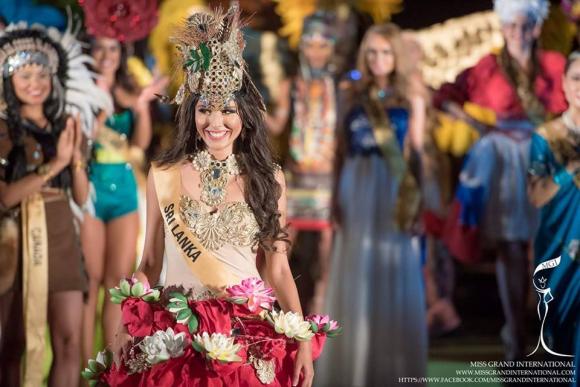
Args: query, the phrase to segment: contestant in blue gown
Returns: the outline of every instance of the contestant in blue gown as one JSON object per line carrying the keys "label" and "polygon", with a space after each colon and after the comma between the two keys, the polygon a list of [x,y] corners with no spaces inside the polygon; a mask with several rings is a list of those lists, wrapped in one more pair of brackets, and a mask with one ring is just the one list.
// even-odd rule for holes
{"label": "contestant in blue gown", "polygon": [[[576,52],[569,57],[564,78],[564,88],[570,108],[560,118],[546,124],[534,133],[531,144],[531,161],[529,191],[531,202],[541,208],[540,226],[534,243],[535,267],[559,257],[559,263],[554,268],[539,271],[535,277],[547,276],[547,285],[553,298],[550,302],[544,330],[544,338],[552,351],[562,354],[576,354],[576,363],[580,362],[579,356],[580,286],[580,53]],[[535,283],[540,278],[534,278]]]}

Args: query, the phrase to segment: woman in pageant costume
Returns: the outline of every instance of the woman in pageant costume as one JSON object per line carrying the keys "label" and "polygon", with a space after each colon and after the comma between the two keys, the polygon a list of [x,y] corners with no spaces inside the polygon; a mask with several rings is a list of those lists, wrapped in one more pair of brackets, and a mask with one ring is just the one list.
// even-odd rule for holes
{"label": "woman in pageant costume", "polygon": [[[149,106],[156,93],[161,93],[163,85],[157,82],[141,90],[128,72],[126,44],[146,37],[154,25],[156,8],[144,5],[155,2],[136,2],[130,6],[112,1],[84,1],[83,5],[87,30],[93,37],[91,44],[91,54],[94,60],[94,68],[100,74],[99,85],[111,95],[115,109],[98,131],[89,165],[92,207],[85,216],[81,231],[82,243],[89,280],[88,298],[85,303],[83,327],[83,354],[85,360],[93,356],[95,331],[95,318],[99,288],[103,286],[108,289],[118,283],[119,279],[128,276],[135,268],[137,241],[139,233],[138,188],[136,177],[143,167],[144,153],[151,140],[152,128]],[[120,308],[106,299],[103,308],[103,322],[104,340],[106,344],[112,343],[120,317]],[[126,20],[113,21],[109,13],[115,13],[118,7],[125,9],[127,18],[139,17],[140,23],[130,29]]]}
{"label": "woman in pageant costume", "polygon": [[317,365],[317,382],[321,386],[382,386],[399,384],[398,377],[405,375],[426,375],[427,337],[419,244],[411,229],[417,219],[420,199],[418,183],[412,170],[413,162],[422,151],[422,139],[425,122],[425,94],[413,81],[403,48],[399,28],[391,24],[372,26],[366,34],[360,47],[357,67],[362,77],[360,83],[353,86],[350,106],[339,134],[339,164],[335,202],[339,226],[334,247],[326,311],[339,318],[348,334],[333,343]]}
{"label": "woman in pageant costume", "polygon": [[[476,122],[484,134],[471,150],[460,176],[455,205],[445,237],[452,253],[459,255],[467,251],[468,259],[481,254],[482,250],[489,251],[497,257],[496,265],[497,281],[506,321],[501,335],[505,345],[505,355],[508,360],[520,359],[524,356],[525,339],[526,300],[529,289],[528,245],[535,232],[537,224],[537,212],[529,202],[526,193],[526,176],[529,163],[529,151],[531,132],[552,114],[558,114],[565,110],[566,103],[562,89],[562,77],[565,60],[559,53],[538,50],[536,42],[548,10],[548,0],[496,0],[494,6],[501,23],[505,44],[499,54],[490,54],[481,59],[476,65],[460,74],[454,84],[445,84],[435,97],[435,104],[470,122],[475,122],[464,111],[477,109],[490,118],[486,123]],[[464,230],[476,230],[476,239],[465,244]]]}
{"label": "woman in pageant costume", "polygon": [[70,198],[80,207],[86,203],[88,188],[83,139],[93,134],[94,113],[101,109],[112,110],[107,94],[97,88],[86,65],[91,59],[82,54],[81,46],[69,28],[63,35],[54,28],[45,29],[38,25],[30,27],[22,23],[10,26],[0,33],[0,170],[0,250],[2,278],[0,289],[0,385],[20,386],[20,362],[25,349],[23,386],[41,386],[43,379],[46,322],[50,328],[52,350],[54,355],[49,381],[50,386],[77,386],[79,381],[81,314],[83,293],[87,288],[79,242],[73,221]]}
{"label": "woman in pageant costume", "polygon": [[333,232],[330,220],[330,209],[334,160],[336,149],[336,90],[335,81],[329,67],[334,47],[333,20],[328,13],[319,12],[305,19],[300,42],[300,75],[294,79],[285,81],[281,86],[280,100],[276,112],[268,121],[269,129],[276,134],[280,134],[285,128],[289,117],[292,117],[289,140],[289,154],[287,178],[288,182],[288,219],[290,226],[290,241],[294,242],[299,231],[314,231],[320,234],[317,252],[318,258],[310,261],[309,267],[318,267],[318,273],[313,276],[316,280],[313,298],[309,306],[310,312],[320,312],[322,308],[328,280],[329,264]]}
{"label": "woman in pageant costume", "polygon": [[[142,262],[133,279],[120,281],[119,287],[111,290],[112,300],[122,304],[122,326],[114,349],[119,363],[110,367],[110,355],[101,353],[96,360],[91,360],[83,373],[86,378],[114,385],[228,386],[295,385],[311,386],[313,375],[312,361],[320,352],[325,337],[336,331],[336,322],[319,315],[304,321],[295,284],[288,264],[287,244],[284,240],[285,206],[284,178],[281,170],[273,161],[267,142],[263,102],[246,71],[242,55],[244,41],[239,26],[237,5],[225,13],[195,13],[175,36],[187,78],[174,99],[179,104],[176,142],[150,170],[147,186],[147,230]],[[275,294],[282,311],[272,309]],[[160,289],[150,289],[148,283],[165,285]],[[166,276],[159,278],[165,262]],[[263,252],[257,263],[257,250]]]}
{"label": "woman in pageant costume", "polygon": [[[545,309],[545,326],[541,334],[546,342],[543,349],[569,355],[576,352],[576,363],[579,359],[578,344],[580,337],[580,170],[580,52],[575,52],[570,55],[565,67],[564,88],[569,107],[560,118],[545,124],[532,134],[528,190],[531,203],[540,208],[540,224],[534,245],[534,284],[541,289],[549,289],[550,294],[542,295],[540,302],[546,301],[549,311]],[[541,264],[558,259],[557,265],[549,264],[544,271]]]}

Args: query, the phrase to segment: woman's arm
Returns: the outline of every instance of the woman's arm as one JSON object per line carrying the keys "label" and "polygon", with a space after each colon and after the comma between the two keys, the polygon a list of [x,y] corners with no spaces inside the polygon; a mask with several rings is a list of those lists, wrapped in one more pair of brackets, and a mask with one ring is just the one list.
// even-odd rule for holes
{"label": "woman's arm", "polygon": [[265,121],[269,131],[272,135],[280,135],[284,131],[290,114],[290,106],[291,100],[290,89],[291,83],[290,79],[286,79],[280,84],[276,107],[272,115],[266,114]]}
{"label": "woman's arm", "polygon": [[341,172],[348,152],[347,127],[347,117],[351,110],[355,98],[354,89],[354,85],[348,81],[341,81],[339,85],[338,101],[337,106],[341,106],[337,111],[336,142],[336,148],[333,166],[332,197],[331,198],[331,217],[335,226],[340,226],[342,219],[342,210],[339,203],[339,189]]}
{"label": "woman's arm", "polygon": [[0,181],[0,207],[9,208],[16,206],[24,199],[30,195],[38,192],[55,176],[61,172],[64,168],[70,164],[74,145],[74,130],[72,126],[67,125],[60,135],[57,146],[57,154],[55,158],[46,163],[46,173],[42,174],[30,174],[22,178],[15,182],[8,184]]}
{"label": "woman's arm", "polygon": [[149,85],[142,89],[140,93],[132,105],[132,108],[136,116],[135,129],[131,139],[131,144],[145,150],[149,147],[152,136],[152,123],[150,111],[150,103],[155,99],[157,94],[162,94],[168,83],[168,77],[162,77],[156,79]]}
{"label": "woman's arm", "polygon": [[48,181],[62,171],[66,165],[61,164],[58,160],[54,159],[47,163],[49,171],[46,175],[40,175],[33,173],[26,176],[13,183],[7,184],[3,182],[0,182],[0,208],[11,208],[17,205],[27,197],[40,191],[42,187],[46,185]]}
{"label": "woman's arm", "polygon": [[[288,260],[288,247],[285,241],[274,241],[272,249],[265,251],[266,261],[265,271],[268,282],[275,292],[279,303],[284,311],[292,311],[302,314],[297,288],[291,272]],[[276,179],[281,187],[281,196],[278,202],[278,207],[281,215],[280,220],[281,225],[286,226],[286,189],[284,175],[281,170],[276,173]]]}
{"label": "woman's arm", "polygon": [[76,204],[81,207],[86,203],[89,191],[89,181],[86,169],[86,157],[84,156],[83,145],[86,141],[81,128],[80,117],[77,115],[76,119],[68,118],[67,121],[67,125],[74,125],[75,139],[75,143],[71,162],[72,192],[73,198]]}
{"label": "woman's arm", "polygon": [[410,143],[414,151],[419,154],[423,153],[424,136],[426,124],[426,101],[424,97],[418,93],[410,97],[411,112],[409,120],[409,135]]}
{"label": "woman's arm", "polygon": [[[285,312],[290,311],[298,313],[302,315],[302,310],[296,285],[290,269],[287,253],[288,253],[288,247],[284,241],[275,241],[271,250],[266,252],[266,277],[270,285],[273,289],[280,305]],[[299,342],[299,347],[295,363],[292,384],[297,387],[301,373],[303,378],[302,387],[311,387],[314,375],[311,344],[309,341]],[[286,189],[284,175],[281,170],[276,173],[276,179],[281,187],[281,195],[278,203],[278,207],[281,215],[280,219],[281,225],[286,226]]]}
{"label": "woman's arm", "polygon": [[548,203],[556,195],[559,190],[563,180],[573,179],[580,171],[580,160],[571,160],[566,163],[565,170],[561,170],[556,176],[544,176],[544,177],[529,175],[528,182],[528,196],[530,201],[534,206],[541,207]]}
{"label": "woman's arm", "polygon": [[[139,281],[149,283],[152,287],[158,283],[163,264],[164,242],[164,233],[161,215],[158,204],[153,175],[150,171],[147,180],[147,191],[146,195],[147,205],[146,229],[143,253],[139,267],[134,275]],[[115,339],[111,347],[114,354],[114,360],[118,367],[123,360],[127,359],[132,339],[122,321],[120,321],[115,335]]]}
{"label": "woman's arm", "polygon": [[[158,283],[163,264],[164,242],[164,235],[163,222],[159,208],[155,187],[153,174],[150,172],[147,179],[147,187],[146,198],[147,204],[146,227],[144,246],[142,258],[139,267],[134,275],[139,281],[149,283],[152,287]],[[111,348],[114,354],[114,362],[120,367],[121,361],[126,360],[132,339],[122,321],[120,321],[115,338]]]}
{"label": "woman's arm", "polygon": [[551,200],[556,194],[559,189],[559,185],[554,182],[551,176],[542,177],[529,175],[528,180],[527,190],[529,199],[531,204],[538,208],[543,206]]}
{"label": "woman's arm", "polygon": [[131,144],[143,150],[147,149],[150,143],[152,136],[152,122],[149,107],[149,101],[138,101],[133,107],[133,111],[135,114],[135,125],[133,134],[131,140]]}
{"label": "woman's arm", "polygon": [[541,128],[536,132],[532,134],[530,146],[530,168],[528,172],[528,176],[527,191],[529,200],[531,204],[537,207],[542,207],[552,199],[559,189],[558,180],[554,178],[554,163],[552,153],[546,139],[542,133],[548,133],[551,126],[556,124],[548,124],[545,128]]}
{"label": "woman's arm", "polygon": [[[331,218],[335,226],[340,226],[342,222],[342,210],[340,207],[339,194],[340,178],[347,150],[346,138],[345,134],[341,131],[337,133],[336,149],[333,166],[333,174],[331,198]],[[338,127],[340,130],[341,126]]]}
{"label": "woman's arm", "polygon": [[429,96],[429,92],[425,86],[421,73],[417,72],[410,76],[409,81],[409,98],[408,98],[410,106],[409,129],[409,138],[411,147],[416,153],[421,154],[423,153],[424,138],[427,122],[427,100]]}
{"label": "woman's arm", "polygon": [[148,281],[153,287],[158,283],[163,264],[164,242],[164,237],[163,220],[160,211],[157,198],[153,174],[150,172],[147,179],[147,187],[146,198],[147,208],[145,237],[143,253],[140,265],[135,274],[140,281]]}

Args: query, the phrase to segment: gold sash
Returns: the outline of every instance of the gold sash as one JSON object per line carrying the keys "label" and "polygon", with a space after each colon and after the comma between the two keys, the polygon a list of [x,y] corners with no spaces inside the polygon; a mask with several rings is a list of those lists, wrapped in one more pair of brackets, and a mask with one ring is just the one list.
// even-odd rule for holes
{"label": "gold sash", "polygon": [[228,270],[229,269],[204,247],[184,223],[178,212],[181,190],[180,162],[166,169],[153,165],[151,169],[154,179],[157,196],[161,213],[166,226],[166,230],[173,238],[180,254],[187,264],[193,274],[208,288],[214,291],[221,291],[225,286],[238,283],[240,279]]}
{"label": "gold sash", "polygon": [[22,244],[23,270],[23,305],[26,340],[26,348],[24,368],[24,386],[36,387],[42,385],[43,375],[45,340],[45,333],[47,317],[48,285],[48,243],[46,217],[44,203],[41,193],[37,193],[30,196],[21,203],[22,217],[22,230],[23,240]]}
{"label": "gold sash", "polygon": [[397,142],[395,131],[381,102],[369,97],[365,102],[364,107],[371,125],[376,142],[389,166],[392,172],[399,182],[399,190],[395,208],[394,221],[396,227],[401,231],[407,231],[411,229],[420,209],[421,197],[418,183],[411,170],[408,166],[408,157],[401,151]]}

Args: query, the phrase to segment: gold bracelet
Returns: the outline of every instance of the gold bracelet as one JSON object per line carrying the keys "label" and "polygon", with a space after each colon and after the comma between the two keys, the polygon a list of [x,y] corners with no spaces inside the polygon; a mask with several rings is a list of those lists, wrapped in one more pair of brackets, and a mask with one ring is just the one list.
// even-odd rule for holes
{"label": "gold bracelet", "polygon": [[76,171],[83,170],[86,168],[86,164],[85,161],[81,160],[78,160],[73,163],[73,171],[78,172]]}
{"label": "gold bracelet", "polygon": [[51,180],[53,176],[52,172],[52,168],[50,164],[46,163],[41,165],[36,169],[36,174],[42,178],[45,185],[49,180]]}

